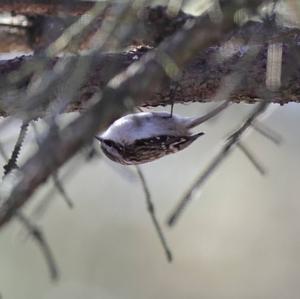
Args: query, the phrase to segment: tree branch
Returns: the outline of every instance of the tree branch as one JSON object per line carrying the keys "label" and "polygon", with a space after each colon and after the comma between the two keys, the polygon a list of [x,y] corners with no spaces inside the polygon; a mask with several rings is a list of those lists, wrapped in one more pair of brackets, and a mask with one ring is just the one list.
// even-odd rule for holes
{"label": "tree branch", "polygon": [[251,125],[260,114],[264,112],[268,105],[267,101],[263,101],[256,106],[253,111],[246,120],[241,127],[231,134],[224,145],[214,158],[211,161],[201,174],[197,177],[195,181],[180,200],[167,220],[167,224],[170,226],[174,226],[178,219],[192,199],[194,192],[203,186],[203,185],[211,175],[224,160],[232,150],[239,141],[243,134]]}
{"label": "tree branch", "polygon": [[[7,15],[4,22],[0,16],[0,31],[1,37],[0,52],[17,51],[30,52],[37,49],[43,49],[61,35],[64,30],[77,21],[79,17],[88,12],[93,6],[95,2],[91,1],[82,1],[78,2],[61,0],[51,1],[37,1],[33,0],[21,1],[0,1],[0,13],[11,13],[11,24],[7,20]],[[180,10],[174,14],[168,12],[168,6],[131,6],[129,18],[135,18],[135,32],[132,37],[127,40],[123,47],[142,44],[147,45],[156,46],[167,37],[173,34],[185,25],[187,21],[192,21],[196,17]],[[99,32],[104,21],[115,18],[116,12],[128,4],[126,3],[108,1],[104,1],[102,11],[98,15],[96,19],[89,27],[77,46],[81,50],[91,48],[93,37]],[[248,40],[249,34],[258,33],[260,25],[250,22],[241,29],[233,33],[241,39]],[[289,28],[288,33],[282,28],[278,36],[264,34],[267,40],[276,38],[283,42],[286,34],[300,33],[298,29]],[[73,50],[71,46],[68,50],[72,52]],[[26,21],[24,25],[24,17]],[[21,23],[17,22],[21,19]]]}
{"label": "tree branch", "polygon": [[35,0],[22,0],[24,1],[16,0],[2,0],[0,4],[0,12],[7,12],[15,14],[31,15],[59,15],[63,13],[76,16],[84,14],[87,11],[92,8],[95,3],[94,1],[74,1],[52,0],[43,0],[39,1]]}
{"label": "tree branch", "polygon": [[[196,55],[190,63],[184,68],[176,90],[172,90],[172,80],[165,77],[162,84],[157,88],[154,87],[146,93],[139,95],[139,106],[163,106],[175,103],[202,102],[209,102],[213,100],[214,96],[221,85],[225,75],[230,73],[236,68],[236,64],[246,55],[249,49],[240,47],[231,57],[225,59],[220,55],[226,51],[226,45],[219,47],[213,47],[206,49],[201,53]],[[149,48],[141,47],[125,53],[107,54],[93,56],[93,69],[91,69],[85,84],[81,88],[78,97],[71,103],[67,106],[66,111],[81,111],[86,109],[88,105],[88,101],[96,91],[101,92],[110,80],[141,58],[148,50]],[[300,35],[292,38],[288,42],[283,45],[282,78],[282,84],[270,100],[274,103],[285,104],[289,102],[300,102],[299,86],[300,78],[300,69],[297,64],[299,60],[299,43]],[[248,65],[247,76],[240,83],[238,87],[231,94],[229,99],[233,102],[240,103],[238,102],[252,103],[256,102],[259,97],[258,91],[260,92],[267,91],[265,83],[267,55],[267,49],[268,45],[266,43],[261,49],[251,65]],[[35,57],[24,56],[10,60],[0,62],[0,73],[2,77],[2,82],[12,73],[17,71],[22,66],[26,65],[30,66],[37,62]],[[0,115],[5,116],[11,114],[17,114],[22,112],[22,106],[18,105],[10,99],[7,110],[6,98],[4,94],[0,99]],[[50,102],[55,100],[55,87],[49,95],[51,94]],[[67,80],[70,72],[66,72],[64,80],[63,76],[59,81]],[[53,68],[58,60],[57,58],[53,63]],[[76,61],[77,57],[73,57],[74,61]],[[26,83],[23,88],[26,89]],[[22,103],[25,104],[23,98]]]}
{"label": "tree branch", "polygon": [[[93,7],[90,2],[84,2],[80,5],[74,6],[61,3],[31,4],[13,3],[9,4],[0,4],[0,11],[12,13],[10,25],[6,20],[1,26],[1,13],[0,16],[0,32],[3,38],[0,47],[0,52],[15,47],[23,51],[30,52],[36,49],[43,49],[60,36],[64,30],[77,21],[79,17]],[[180,11],[175,15],[169,14],[166,6],[161,6],[149,7],[144,7],[130,8],[130,17],[135,19],[135,32],[131,39],[126,40],[124,47],[136,44],[145,44],[154,46],[161,42],[166,37],[171,35],[183,26],[187,21],[196,18],[186,13]],[[84,35],[77,46],[81,50],[90,48],[92,43],[93,37],[99,32],[104,21],[115,18],[116,12],[125,7],[126,3],[119,3],[103,2],[103,7],[101,12],[84,33]],[[18,25],[18,19],[23,19],[28,20],[24,26],[24,21]],[[16,12],[21,15],[15,16]],[[60,10],[61,6],[65,9]],[[67,50],[73,51],[72,48]]]}

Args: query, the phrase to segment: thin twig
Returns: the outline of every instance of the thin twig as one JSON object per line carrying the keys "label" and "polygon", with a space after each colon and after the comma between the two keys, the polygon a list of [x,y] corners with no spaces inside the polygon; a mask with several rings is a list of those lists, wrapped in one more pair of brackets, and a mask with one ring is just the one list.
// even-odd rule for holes
{"label": "thin twig", "polygon": [[142,184],[145,195],[147,206],[147,208],[154,226],[164,250],[168,261],[171,262],[172,260],[172,255],[171,250],[170,250],[166,240],[159,223],[156,217],[155,210],[151,197],[150,192],[147,185],[143,174],[139,166],[136,166],[137,172]]}
{"label": "thin twig", "polygon": [[[56,191],[57,193],[57,186],[54,185],[54,186],[49,189],[46,194],[43,198],[39,200],[39,202],[35,207],[32,212],[31,215],[34,219],[40,219],[45,213],[49,207],[49,205],[52,203],[53,195]],[[62,174],[60,179],[65,182],[67,180],[75,173],[76,173],[79,167],[82,167],[82,165],[77,163],[71,163],[70,167],[63,173]]]}
{"label": "thin twig", "polygon": [[[52,280],[58,280],[58,272],[55,260],[51,251],[50,247],[47,242],[44,235],[40,229],[35,225],[21,212],[17,210],[16,217],[22,224],[33,238],[39,246],[45,258],[49,270],[50,276]],[[27,121],[22,123],[18,138],[11,156],[7,163],[4,167],[5,172],[4,173],[4,177],[8,175],[13,169],[17,167],[17,160],[20,153],[21,148],[24,141],[29,124]],[[6,160],[7,155],[3,149],[2,156]]]}
{"label": "thin twig", "polygon": [[265,169],[257,160],[254,154],[250,152],[248,148],[244,145],[243,145],[241,141],[240,141],[236,144],[239,149],[240,149],[253,165],[256,169],[261,175],[265,175],[266,174],[266,170]]}
{"label": "thin twig", "polygon": [[[55,187],[66,203],[69,208],[73,208],[73,202],[69,196],[68,195],[63,185],[58,177],[58,172],[56,171],[52,173],[51,177],[53,181]],[[37,144],[40,148],[41,144],[41,141],[39,140],[38,131],[36,127],[35,123],[30,124],[32,125],[36,141]],[[54,121],[52,124],[52,130],[51,132],[55,134],[58,134],[58,128],[56,123]],[[51,192],[51,193],[53,197],[53,192]]]}
{"label": "thin twig", "polygon": [[17,212],[16,216],[17,218],[23,225],[39,246],[43,254],[49,269],[50,276],[52,280],[56,280],[59,278],[59,274],[56,262],[53,255],[49,245],[44,235],[41,230],[26,217],[21,213]]}
{"label": "thin twig", "polygon": [[251,126],[255,130],[263,136],[268,139],[276,145],[277,145],[281,144],[282,140],[282,136],[281,136],[276,132],[267,127],[262,125],[261,123],[253,122]]}
{"label": "thin twig", "polygon": [[1,141],[0,144],[0,154],[2,157],[4,161],[8,161],[8,157],[6,153],[3,145]]}
{"label": "thin twig", "polygon": [[6,175],[12,170],[19,167],[17,165],[17,160],[23,143],[25,139],[27,131],[29,124],[29,122],[23,122],[21,126],[20,131],[18,136],[17,141],[12,152],[12,154],[6,165],[3,166],[4,170],[4,176]]}
{"label": "thin twig", "polygon": [[196,180],[184,195],[175,208],[168,219],[167,222],[169,226],[173,226],[176,222],[183,211],[192,198],[193,193],[202,186],[218,166],[221,164],[231,151],[234,146],[240,139],[242,135],[249,127],[252,123],[260,114],[264,112],[268,104],[266,101],[259,103],[254,110],[240,128],[236,130],[233,134],[231,134],[224,145],[218,153],[207,167]]}
{"label": "thin twig", "polygon": [[225,101],[213,109],[203,116],[199,118],[195,119],[195,121],[191,122],[189,127],[191,127],[191,128],[199,125],[202,123],[203,123],[214,117],[227,108],[230,104],[230,102],[229,101]]}
{"label": "thin twig", "polygon": [[52,175],[52,179],[54,184],[56,188],[59,192],[70,209],[74,207],[73,202],[69,196],[68,195],[58,176],[57,172],[54,172]]}

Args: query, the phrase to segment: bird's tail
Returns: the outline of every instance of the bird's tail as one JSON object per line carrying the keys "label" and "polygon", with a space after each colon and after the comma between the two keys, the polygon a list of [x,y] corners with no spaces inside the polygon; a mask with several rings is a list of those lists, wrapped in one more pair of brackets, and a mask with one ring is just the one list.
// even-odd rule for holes
{"label": "bird's tail", "polygon": [[187,128],[189,128],[189,129],[197,126],[215,116],[223,110],[230,104],[228,103],[230,102],[226,101],[225,102],[221,104],[203,116],[194,118],[190,120],[188,124],[187,123]]}
{"label": "bird's tail", "polygon": [[198,133],[197,133],[193,135],[192,136],[193,140],[197,139],[198,138],[203,135],[205,135],[205,133],[204,132],[200,132]]}

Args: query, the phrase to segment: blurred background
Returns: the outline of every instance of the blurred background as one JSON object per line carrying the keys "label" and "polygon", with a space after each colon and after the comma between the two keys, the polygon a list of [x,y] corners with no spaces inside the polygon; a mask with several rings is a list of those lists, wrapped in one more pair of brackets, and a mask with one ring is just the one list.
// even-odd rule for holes
{"label": "blurred background", "polygon": [[[197,176],[205,169],[231,132],[239,126],[255,106],[248,104],[233,104],[218,117],[200,126],[195,132],[203,130],[206,134],[185,150],[142,166],[158,217],[174,256],[172,264],[168,263],[146,208],[145,196],[134,167],[121,166],[107,160],[101,153],[99,144],[95,142],[96,154],[93,159],[86,159],[89,149],[85,149],[62,168],[58,174],[68,195],[74,204],[73,210],[69,208],[50,180],[39,189],[26,207],[25,212],[42,230],[53,252],[59,271],[59,281],[51,281],[45,260],[38,245],[17,221],[13,221],[0,232],[0,299],[152,299],[156,298],[189,299],[253,299],[300,298],[300,236],[299,232],[300,206],[299,194],[300,162],[300,147],[299,130],[300,104],[272,105],[259,121],[281,135],[282,141],[278,147],[255,131],[249,131],[242,139],[267,172],[265,176],[260,175],[242,152],[236,148],[195,195],[176,225],[172,228],[167,227],[166,221],[170,213]],[[21,164],[38,149],[35,130],[42,136],[47,128],[42,121],[36,121],[30,129],[20,158]],[[1,132],[0,142],[7,155],[11,153],[19,131],[20,122],[12,121]],[[299,26],[298,2],[290,0],[287,7],[278,5],[282,23],[289,26]],[[175,105],[174,111],[180,115],[195,116],[207,113],[214,104]],[[167,3],[184,5],[185,11],[200,14],[207,9],[208,1],[184,1],[174,0]],[[59,124],[64,125],[76,117],[78,113],[70,113],[59,117]],[[10,56],[0,55],[0,60],[18,55],[11,51]],[[0,127],[7,121],[3,118],[0,123]],[[0,165],[6,163],[0,156]]]}
{"label": "blurred background", "polygon": [[[239,104],[230,107],[218,118],[202,125],[199,129],[207,134],[184,151],[142,166],[156,207],[156,211],[174,255],[174,262],[168,265],[147,211],[142,187],[135,175],[135,168],[116,165],[104,158],[87,161],[83,155],[78,156],[66,165],[60,173],[60,178],[71,172],[63,181],[66,189],[74,204],[74,208],[70,210],[60,196],[54,193],[51,181],[41,188],[26,210],[43,230],[54,253],[60,272],[60,279],[55,284],[50,280],[44,258],[36,244],[18,223],[14,222],[0,232],[0,289],[3,299],[30,299],[163,298],[273,298],[299,298],[300,260],[300,247],[299,226],[300,206],[299,195],[300,155],[299,123],[300,107],[296,104],[271,106],[261,121],[283,137],[281,146],[276,146],[253,130],[243,140],[267,170],[267,176],[261,176],[237,147],[213,174],[184,212],[177,225],[171,229],[165,225],[166,219],[184,192],[220,148],[225,137],[241,123],[254,106]],[[184,106],[176,105],[175,112],[184,115],[196,115],[205,113],[213,106],[209,104],[193,104]],[[14,145],[13,134],[17,134],[19,128],[13,124],[5,131],[8,136],[0,136],[8,152]],[[44,214],[32,214],[44,199],[48,191],[54,194]],[[34,135],[30,129],[22,159],[36,149]],[[74,116],[61,117],[63,123]],[[42,131],[42,125],[38,123],[38,129]]]}

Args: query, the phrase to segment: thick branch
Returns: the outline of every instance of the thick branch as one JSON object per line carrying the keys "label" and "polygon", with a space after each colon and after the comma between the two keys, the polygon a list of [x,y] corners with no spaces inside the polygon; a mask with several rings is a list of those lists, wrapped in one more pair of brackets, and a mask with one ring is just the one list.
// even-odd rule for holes
{"label": "thick branch", "polygon": [[[7,11],[14,14],[19,13],[27,17],[27,25],[20,24],[19,28],[14,21],[11,26],[6,23],[1,26],[1,17],[0,20],[0,33],[3,32],[3,38],[0,47],[0,52],[5,52],[8,48],[10,49],[15,46],[23,51],[29,52],[38,49],[44,48],[61,35],[64,30],[73,23],[77,21],[80,16],[92,7],[91,2],[84,2],[75,6],[62,4],[60,0],[58,3],[34,4],[28,5],[13,1],[11,4],[0,4],[0,12]],[[194,19],[194,17],[181,11],[175,15],[171,15],[167,12],[167,8],[163,6],[158,6],[154,7],[144,7],[140,9],[131,8],[130,12],[135,20],[135,32],[131,39],[127,39],[125,47],[134,44],[145,44],[154,46],[183,26],[187,20]],[[108,4],[104,1],[103,10],[85,33],[79,44],[79,49],[86,49],[90,48],[93,37],[101,28],[103,21],[115,18],[116,11],[127,5],[119,3]],[[65,9],[60,10],[61,6]]]}
{"label": "thick branch", "polygon": [[[236,65],[243,57],[247,53],[247,49],[240,47],[234,55],[226,59],[219,56],[226,51],[226,45],[221,47],[215,47],[209,48],[194,57],[192,61],[183,69],[182,75],[175,90],[171,89],[173,87],[169,78],[165,78],[162,85],[158,88],[153,87],[147,92],[139,96],[139,106],[151,106],[168,105],[173,103],[206,102],[212,101],[223,80],[224,76],[236,70]],[[146,48],[137,48],[136,50],[125,53],[117,54],[108,54],[95,56],[93,63],[94,67],[91,71],[89,77],[83,86],[77,100],[68,106],[67,111],[86,110],[88,99],[97,91],[103,90],[109,81],[115,76],[124,70],[143,56],[149,50]],[[284,45],[282,71],[281,86],[270,100],[274,103],[284,104],[290,102],[300,102],[299,86],[300,78],[300,69],[296,62],[299,61],[299,39],[297,34],[296,39],[294,36]],[[266,91],[265,79],[266,77],[266,55],[268,45],[264,45],[247,71],[247,76],[242,80],[237,88],[230,94],[230,100],[234,102],[239,102],[252,103],[257,101],[259,97],[259,93]],[[19,69],[21,65],[35,63],[35,58],[26,56],[7,61],[2,61],[0,65],[0,75],[5,76]],[[22,112],[20,106],[10,101],[7,106],[4,95],[0,99],[0,112],[2,116],[8,115]],[[55,91],[49,94],[49,101],[55,100]]]}
{"label": "thick branch", "polygon": [[[71,3],[59,0],[55,1],[31,1],[27,0],[25,5],[22,1],[15,1],[4,3],[0,3],[0,12],[12,12],[12,19],[17,18],[21,16],[27,18],[27,26],[22,23],[18,26],[16,20],[11,20],[11,25],[6,21],[2,25],[0,17],[0,29],[1,37],[0,52],[5,52],[15,50],[30,52],[37,49],[43,49],[61,35],[64,30],[73,23],[77,21],[79,17],[93,7],[94,2],[86,1]],[[195,17],[180,10],[177,14],[171,14],[165,6],[145,7],[135,8],[131,7],[128,17],[135,19],[135,32],[126,42],[125,46],[144,44],[154,46],[158,45],[162,40],[174,33],[184,25],[186,21],[195,19]],[[116,11],[127,6],[119,2],[103,2],[103,9],[97,18],[83,35],[77,46],[82,50],[90,48],[94,36],[101,28],[103,21],[115,18]],[[254,25],[249,21],[249,25],[243,26],[241,30],[237,30],[234,34],[243,40],[247,40],[250,35],[257,34],[259,39],[262,33],[268,39],[276,39],[283,42],[286,34],[300,33],[297,29],[281,30],[274,34],[265,34],[258,23]],[[67,51],[74,51],[71,46]],[[16,16],[17,13],[21,14]]]}
{"label": "thick branch", "polygon": [[40,1],[32,0],[14,0],[10,1],[2,0],[0,4],[0,12],[7,12],[15,14],[31,15],[58,15],[63,13],[71,15],[75,15],[75,16],[84,14],[88,10],[96,3],[93,1],[73,1],[51,0],[44,0]]}

